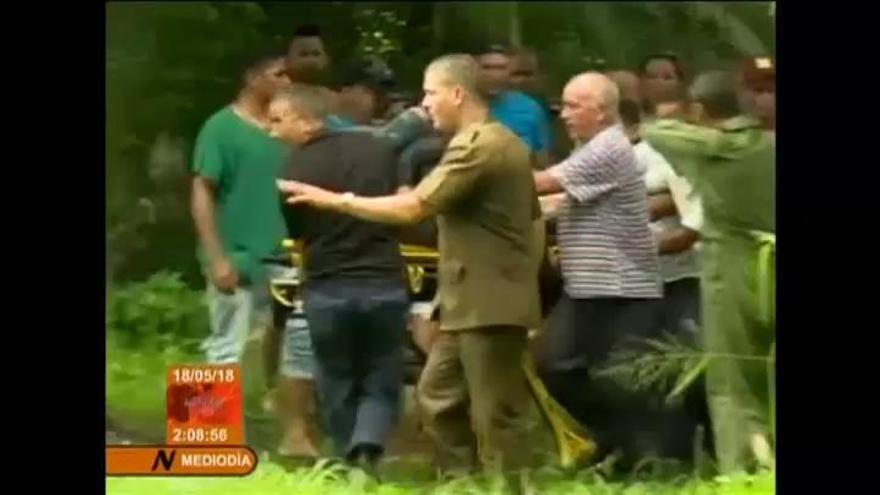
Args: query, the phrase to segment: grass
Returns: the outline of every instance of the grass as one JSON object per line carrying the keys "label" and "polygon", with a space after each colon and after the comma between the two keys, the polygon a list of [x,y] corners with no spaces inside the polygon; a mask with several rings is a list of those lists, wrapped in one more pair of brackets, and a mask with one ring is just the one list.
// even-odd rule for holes
{"label": "grass", "polygon": [[[365,494],[388,495],[449,495],[522,493],[540,495],[564,494],[580,495],[665,495],[669,494],[718,495],[762,495],[775,493],[775,475],[771,471],[752,476],[743,475],[705,479],[678,468],[651,464],[638,475],[609,478],[600,466],[578,471],[567,471],[548,465],[530,472],[523,490],[512,491],[503,479],[479,476],[458,479],[441,483],[435,481],[429,459],[412,456],[388,460],[382,469],[384,483],[375,483],[360,472],[323,462],[311,467],[291,466],[275,459],[267,452],[271,441],[264,448],[252,433],[252,426],[248,426],[248,440],[259,454],[260,462],[255,472],[245,478],[128,478],[106,478],[106,492],[112,495],[224,495],[242,493],[257,495],[289,494],[306,495]],[[200,357],[194,349],[169,345],[159,352],[134,350],[122,345],[108,331],[107,354],[107,415],[148,441],[161,441],[164,437],[164,402],[166,369],[171,364],[199,362]],[[246,416],[251,424],[257,424],[262,437],[274,439],[273,420],[260,416],[255,400],[265,388],[265,384],[253,383],[244,388],[258,391],[246,396]],[[244,362],[246,368],[258,367],[259,345],[251,345]],[[545,454],[545,458],[552,459],[550,443],[531,442]],[[255,377],[261,373],[244,373]]]}
{"label": "grass", "polygon": [[775,493],[775,473],[767,472],[756,475],[740,475],[706,480],[690,477],[681,477],[673,479],[633,479],[618,481],[607,480],[593,469],[567,473],[549,467],[530,472],[523,490],[513,491],[502,478],[481,477],[463,478],[442,483],[411,479],[400,475],[383,483],[375,483],[358,470],[348,470],[340,466],[321,463],[309,468],[305,467],[287,469],[273,462],[261,462],[256,471],[246,478],[108,478],[106,482],[107,493],[113,495],[223,495],[241,493],[256,495],[292,494],[303,495],[358,495],[362,494],[389,495],[449,495],[522,493],[548,495],[664,495],[679,494],[702,495],[762,495]]}

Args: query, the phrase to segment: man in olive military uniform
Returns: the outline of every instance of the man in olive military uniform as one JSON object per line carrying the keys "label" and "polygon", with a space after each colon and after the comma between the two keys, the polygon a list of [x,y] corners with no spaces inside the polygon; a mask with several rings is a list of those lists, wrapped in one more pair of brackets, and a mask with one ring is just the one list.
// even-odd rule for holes
{"label": "man in olive military uniform", "polygon": [[702,199],[704,211],[703,244],[702,311],[706,350],[716,356],[746,356],[746,359],[712,358],[707,369],[707,392],[720,470],[725,473],[754,467],[755,462],[770,463],[774,418],[772,390],[773,364],[757,358],[772,357],[775,339],[775,144],[763,131],[759,120],[743,115],[737,101],[737,81],[734,75],[724,72],[711,72],[697,77],[691,89],[691,123],[665,119],[657,120],[646,127],[644,137],[659,151],[668,157],[676,170],[690,181]]}
{"label": "man in olive military uniform", "polygon": [[522,466],[526,461],[525,419],[531,400],[521,362],[527,347],[527,329],[537,326],[540,320],[537,281],[538,265],[535,243],[541,242],[534,227],[541,214],[533,181],[529,149],[510,130],[490,118],[478,64],[468,55],[447,55],[432,62],[425,71],[423,103],[438,131],[455,133],[440,163],[412,190],[385,197],[359,197],[342,191],[332,192],[299,182],[279,181],[279,187],[292,203],[304,203],[349,214],[376,222],[411,224],[438,214],[439,244],[439,285],[435,301],[442,331],[431,348],[417,391],[426,431],[436,444],[438,468],[454,470],[471,469],[476,452],[484,469],[510,469]]}

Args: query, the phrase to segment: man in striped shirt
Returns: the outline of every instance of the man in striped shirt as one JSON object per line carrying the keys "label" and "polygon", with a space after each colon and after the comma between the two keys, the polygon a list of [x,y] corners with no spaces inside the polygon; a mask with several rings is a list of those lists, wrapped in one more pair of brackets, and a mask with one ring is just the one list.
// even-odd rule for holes
{"label": "man in striped shirt", "polygon": [[593,431],[602,451],[619,448],[636,458],[645,454],[646,443],[652,443],[647,434],[654,417],[648,413],[645,397],[637,396],[594,372],[598,367],[606,363],[611,352],[655,335],[660,329],[662,287],[656,244],[649,225],[643,170],[639,170],[632,147],[619,123],[618,108],[619,92],[613,81],[602,74],[590,72],[575,76],[564,88],[562,118],[571,137],[582,144],[567,160],[534,175],[539,194],[564,193],[557,229],[565,294],[550,333],[548,351],[542,366],[542,376],[548,388],[564,407]]}

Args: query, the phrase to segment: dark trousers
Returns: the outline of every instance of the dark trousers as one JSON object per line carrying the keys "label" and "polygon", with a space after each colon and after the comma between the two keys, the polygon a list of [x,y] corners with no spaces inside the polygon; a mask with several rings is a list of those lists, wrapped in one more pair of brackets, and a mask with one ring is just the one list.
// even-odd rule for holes
{"label": "dark trousers", "polygon": [[657,424],[660,420],[655,407],[657,400],[651,393],[634,391],[612,378],[599,375],[595,372],[607,363],[613,351],[627,348],[639,349],[645,339],[659,337],[662,326],[662,299],[609,298],[573,299],[564,295],[551,317],[547,349],[539,361],[539,373],[551,395],[590,431],[599,445],[600,455],[616,449],[622,450],[626,458],[634,460],[662,449],[662,428]]}
{"label": "dark trousers", "polygon": [[403,372],[403,357],[402,352],[406,329],[405,317],[408,306],[408,296],[403,282],[380,280],[323,280],[310,283],[305,292],[305,310],[316,360],[316,382],[324,423],[340,454],[350,456],[356,447],[367,447],[381,452],[388,435],[398,420]]}
{"label": "dark trousers", "polygon": [[700,285],[698,277],[691,277],[665,283],[664,288],[663,311],[663,327],[665,332],[675,336],[690,344],[697,344],[701,341],[699,329],[701,316],[700,305]]}
{"label": "dark trousers", "polygon": [[[664,331],[676,337],[686,344],[694,346],[700,349],[704,349],[701,320],[700,278],[692,277],[669,282],[664,285],[663,324]],[[705,387],[705,378],[701,375],[684,393],[682,407],[669,414],[677,414],[677,420],[673,426],[677,433],[673,435],[682,443],[692,439],[697,427],[702,426],[704,438],[702,447],[711,453],[714,449],[711,424]],[[685,446],[680,444],[679,450]]]}

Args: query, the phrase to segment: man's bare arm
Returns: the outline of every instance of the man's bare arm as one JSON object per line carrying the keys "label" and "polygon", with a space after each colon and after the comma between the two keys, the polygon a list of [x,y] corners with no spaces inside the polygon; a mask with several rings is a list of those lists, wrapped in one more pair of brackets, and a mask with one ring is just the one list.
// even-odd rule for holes
{"label": "man's bare arm", "polygon": [[674,199],[671,194],[665,193],[663,194],[656,194],[648,196],[648,207],[650,220],[654,221],[667,216],[673,216],[678,214]]}
{"label": "man's bare arm", "polygon": [[541,171],[535,172],[533,174],[538,195],[543,195],[559,193],[564,191],[562,186],[556,178],[550,173],[550,169],[546,169]]}
{"label": "man's bare arm", "polygon": [[392,196],[374,197],[365,197],[355,196],[347,197],[341,195],[339,211],[365,220],[383,223],[400,224],[416,224],[432,214],[426,204],[416,195],[414,191],[410,190]]}
{"label": "man's bare arm", "polygon": [[667,233],[658,240],[658,250],[659,254],[671,254],[685,251],[691,248],[700,238],[699,233],[686,227],[679,227]]}
{"label": "man's bare arm", "polygon": [[214,185],[210,180],[197,175],[193,180],[191,198],[191,212],[201,244],[205,250],[209,259],[210,277],[216,287],[223,292],[229,292],[235,289],[239,282],[239,276],[238,272],[224,252],[216,227],[215,216],[216,209],[214,196],[216,191]]}
{"label": "man's bare arm", "polygon": [[375,222],[404,225],[417,223],[433,214],[428,206],[413,190],[398,193],[394,195],[378,197],[361,197],[348,193],[342,194],[329,191],[304,183],[293,181],[278,180],[278,186],[284,195],[288,195],[287,204],[308,204],[314,207],[326,209],[354,216],[361,219]]}
{"label": "man's bare arm", "polygon": [[216,259],[225,256],[216,227],[215,185],[210,180],[201,176],[195,176],[192,181],[191,198],[191,214],[194,221],[199,240],[210,260]]}

